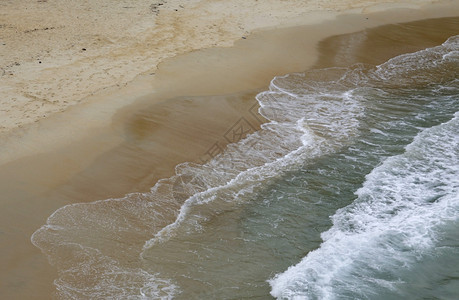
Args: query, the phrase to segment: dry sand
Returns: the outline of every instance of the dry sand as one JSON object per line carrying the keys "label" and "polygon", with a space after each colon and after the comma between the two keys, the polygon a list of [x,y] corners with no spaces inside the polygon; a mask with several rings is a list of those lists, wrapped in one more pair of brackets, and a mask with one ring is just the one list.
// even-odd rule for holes
{"label": "dry sand", "polygon": [[[217,142],[222,146],[229,141],[224,135],[242,116],[251,124],[250,131],[256,130],[262,121],[254,112],[254,95],[266,87],[274,75],[305,70],[317,61],[317,43],[328,36],[343,34],[390,23],[459,15],[458,5],[449,0],[433,6],[430,1],[409,1],[402,3],[373,5],[379,1],[321,1],[158,1],[40,1],[3,1],[0,5],[0,127],[3,132],[0,138],[0,266],[0,299],[48,299],[53,289],[52,280],[57,277],[40,252],[29,243],[30,236],[54,210],[69,203],[117,197],[129,192],[148,190],[157,179],[171,175],[176,164],[185,161],[202,161],[209,158],[209,150]],[[356,42],[355,35],[323,40],[318,65],[346,64],[371,58],[381,61],[396,54],[427,47],[438,40],[422,38],[373,56],[377,48]],[[233,47],[190,51],[217,46],[231,46],[236,41]],[[396,26],[382,29],[387,32],[397,33]],[[392,8],[397,8],[388,13],[380,12]],[[277,30],[260,31],[263,27]],[[429,2],[428,9],[421,9]],[[306,24],[312,25],[288,28]]]}

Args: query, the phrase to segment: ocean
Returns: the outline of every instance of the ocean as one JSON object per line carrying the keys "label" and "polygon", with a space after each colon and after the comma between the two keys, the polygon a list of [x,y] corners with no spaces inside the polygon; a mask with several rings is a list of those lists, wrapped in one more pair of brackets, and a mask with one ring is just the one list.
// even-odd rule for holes
{"label": "ocean", "polygon": [[358,63],[347,67],[331,67],[274,77],[268,90],[256,95],[258,112],[267,120],[260,130],[245,136],[249,125],[243,118],[227,135],[235,142],[222,151],[209,148],[209,159],[204,164],[184,163],[177,166],[175,176],[161,180],[148,192],[130,194],[122,198],[67,205],[52,214],[45,225],[32,234],[32,242],[43,251],[58,270],[58,277],[55,281],[58,298],[66,299],[271,299],[457,299],[459,292],[459,66],[459,36],[453,36],[441,45],[394,57],[379,65]]}

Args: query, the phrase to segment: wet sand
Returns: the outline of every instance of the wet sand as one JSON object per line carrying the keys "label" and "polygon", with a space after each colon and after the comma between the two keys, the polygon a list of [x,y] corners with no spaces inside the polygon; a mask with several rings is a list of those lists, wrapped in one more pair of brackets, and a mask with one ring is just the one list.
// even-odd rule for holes
{"label": "wet sand", "polygon": [[[243,122],[247,133],[256,130],[263,120],[256,113],[255,95],[266,88],[275,75],[304,70],[312,66],[346,65],[356,62],[380,63],[395,55],[420,49],[441,43],[448,37],[456,33],[457,19],[428,20],[414,23],[383,26],[365,33],[349,34],[363,29],[391,23],[456,14],[453,10],[434,9],[427,11],[398,10],[390,13],[363,14],[339,17],[336,21],[321,24],[259,32],[237,42],[234,47],[197,51],[163,62],[154,75],[146,75],[130,85],[122,92],[114,91],[113,96],[119,99],[145,94],[147,90],[155,90],[154,94],[145,95],[126,108],[107,108],[106,117],[109,122],[97,123],[108,103],[101,100],[72,109],[65,113],[45,120],[29,132],[29,141],[22,139],[18,145],[40,153],[3,163],[0,169],[1,213],[1,266],[1,298],[14,299],[47,299],[53,290],[52,282],[57,276],[40,251],[30,244],[30,235],[42,225],[51,213],[66,204],[118,197],[131,192],[148,190],[159,179],[172,175],[177,164],[186,161],[203,162],[222,149],[212,147],[217,143],[222,148],[235,137],[229,134],[234,126]],[[324,39],[338,34],[348,34]]]}

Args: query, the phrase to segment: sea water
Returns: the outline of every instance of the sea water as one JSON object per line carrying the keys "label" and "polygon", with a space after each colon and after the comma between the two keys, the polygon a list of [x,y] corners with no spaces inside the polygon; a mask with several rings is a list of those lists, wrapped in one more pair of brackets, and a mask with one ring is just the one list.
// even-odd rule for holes
{"label": "sea water", "polygon": [[453,36],[439,46],[395,57],[378,66],[358,64],[349,67],[320,69],[277,77],[272,80],[269,90],[258,95],[259,113],[268,120],[259,131],[227,147],[225,151],[202,165],[187,163],[176,166],[176,176],[161,180],[147,193],[130,194],[123,198],[65,206],[50,216],[46,224],[34,233],[31,241],[43,251],[60,274],[55,282],[58,297],[65,299],[245,299],[379,299],[426,298],[455,299],[459,294],[459,94],[459,36]]}

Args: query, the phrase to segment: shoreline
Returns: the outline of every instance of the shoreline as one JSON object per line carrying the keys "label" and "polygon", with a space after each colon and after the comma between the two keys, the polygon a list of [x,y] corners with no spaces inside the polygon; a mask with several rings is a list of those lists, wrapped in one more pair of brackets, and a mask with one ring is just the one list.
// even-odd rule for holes
{"label": "shoreline", "polygon": [[[261,124],[254,97],[246,103],[234,103],[234,94],[255,94],[267,89],[271,79],[278,75],[303,71],[309,68],[325,66],[318,54],[315,46],[325,42],[326,38],[342,34],[344,41],[352,32],[399,22],[421,20],[429,13],[430,18],[446,12],[441,9],[437,11],[410,10],[402,12],[394,11],[389,14],[385,11],[364,15],[353,14],[337,16],[337,19],[316,24],[275,29],[256,32],[246,39],[241,39],[230,48],[212,48],[195,51],[163,61],[154,75],[142,75],[122,89],[116,88],[74,107],[63,113],[56,114],[14,134],[0,138],[0,169],[22,169],[26,178],[35,176],[46,185],[44,190],[51,186],[58,186],[98,164],[97,169],[89,171],[100,175],[107,166],[107,154],[125,151],[118,149],[129,147],[146,125],[145,119],[153,119],[161,114],[154,112],[155,108],[169,111],[188,112],[187,117],[177,116],[187,125],[179,125],[174,129],[169,126],[169,121],[164,119],[154,125],[157,135],[149,137],[151,143],[156,138],[159,152],[155,153],[156,161],[149,163],[150,170],[160,170],[144,184],[140,186],[134,182],[144,180],[137,177],[130,180],[130,185],[122,184],[126,179],[117,179],[117,184],[110,185],[117,193],[108,188],[87,200],[81,195],[72,202],[86,202],[111,197],[119,197],[129,192],[146,191],[159,179],[173,175],[175,166],[185,161],[201,163],[207,150],[217,141],[224,148],[228,142],[223,138],[227,130],[242,116],[254,119],[251,132],[257,130]],[[179,144],[187,146],[171,154],[167,142],[168,138],[180,139]],[[193,127],[199,128],[215,127],[211,130],[203,131],[206,135],[190,131],[187,137],[182,134]],[[29,174],[28,168],[37,169],[49,169],[49,174]],[[193,109],[185,108],[190,100],[195,103],[198,96],[202,99],[201,104]],[[277,57],[284,47],[290,50],[287,56]],[[218,108],[225,100],[229,109],[225,111]],[[208,112],[219,116],[201,120]],[[121,159],[126,153],[113,155],[112,160]],[[349,45],[333,45],[332,49],[340,46],[345,49]],[[226,98],[233,98],[233,108]],[[148,117],[142,110],[149,110]],[[91,180],[97,180],[96,176],[91,175]],[[31,183],[38,180],[30,178]],[[131,152],[128,156],[136,157]],[[66,165],[59,165],[64,160]]]}
{"label": "shoreline", "polygon": [[[118,197],[130,192],[147,190],[159,178],[166,177],[174,171],[173,167],[183,161],[199,161],[207,149],[217,140],[224,142],[225,133],[238,118],[252,108],[255,94],[265,88],[274,75],[302,71],[316,64],[317,52],[314,45],[329,36],[357,31],[366,15],[342,16],[343,17],[328,22],[336,27],[327,27],[322,24],[308,25],[313,37],[305,35],[305,27],[287,28],[257,32],[239,41],[232,47],[196,51],[162,62],[155,73],[156,85],[151,82],[152,75],[143,75],[123,89],[113,89],[103,97],[96,95],[92,100],[38,123],[18,138],[17,150],[25,146],[32,156],[12,150],[9,155],[1,155],[0,175],[5,206],[22,207],[24,215],[34,212],[32,217],[16,229],[10,229],[17,221],[14,214],[2,217],[9,231],[22,235],[15,238],[8,236],[5,245],[11,237],[14,248],[22,250],[7,255],[9,269],[18,276],[30,276],[24,294],[34,295],[33,290],[42,290],[44,296],[51,287],[50,283],[55,273],[39,250],[22,239],[43,224],[45,219],[56,209],[70,203]],[[279,50],[286,47],[286,39],[298,46],[305,42],[295,38],[303,35],[311,55],[300,62],[293,53],[289,57],[292,61],[278,61],[279,65],[264,65],[273,59]],[[385,12],[376,12],[371,28],[389,23],[425,19],[426,12],[409,10],[392,14]],[[187,87],[182,85],[190,80],[188,70],[195,70],[194,79],[199,74],[198,69],[202,62],[207,62],[215,58],[214,68],[219,61],[226,61],[215,71],[208,70],[207,74]],[[156,150],[154,159],[130,165],[133,161],[138,161],[139,148],[151,146],[152,140],[164,146],[153,145]],[[254,49],[263,49],[274,43],[278,43],[266,57],[260,57]],[[177,152],[171,153],[171,145],[166,143],[172,135],[176,145],[182,145]],[[139,165],[151,173],[152,164],[157,173],[153,176],[138,171]],[[114,167],[112,163],[130,155],[131,159]],[[245,67],[235,73],[234,62],[242,63]],[[215,74],[224,74],[233,71],[232,77],[217,78]],[[244,61],[249,48],[256,54]],[[29,264],[42,266],[31,273]],[[171,113],[177,113],[174,118],[161,119],[165,114],[169,117]],[[2,275],[2,282],[9,282],[7,274]],[[429,12],[434,16],[440,15],[441,10]],[[81,124],[88,128],[79,133]],[[234,51],[241,51],[228,61]],[[154,120],[154,127],[144,119]],[[298,53],[304,53],[304,48],[297,48]],[[172,120],[176,120],[177,127],[171,126]],[[202,134],[210,123],[212,128]],[[182,86],[182,90],[175,90],[175,86]],[[192,123],[198,131],[193,133]],[[188,74],[177,78],[177,74]],[[24,157],[16,160],[15,155]],[[124,171],[126,176],[118,176]]]}

